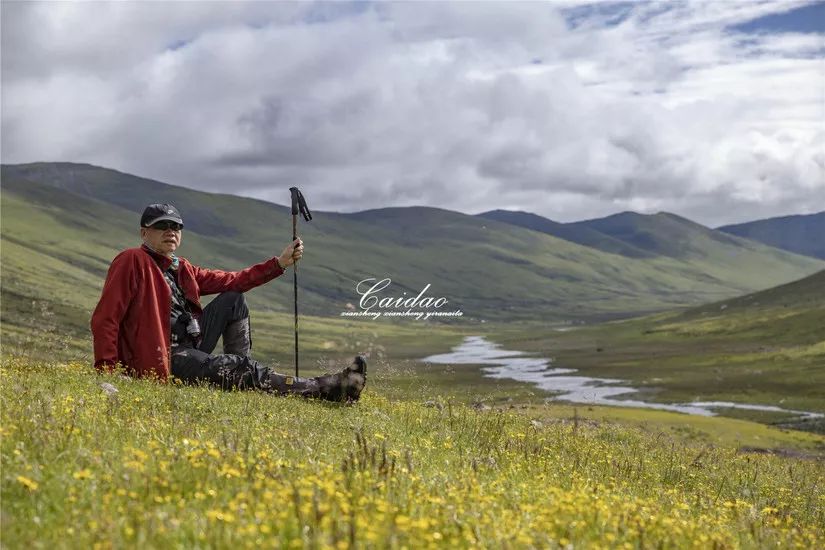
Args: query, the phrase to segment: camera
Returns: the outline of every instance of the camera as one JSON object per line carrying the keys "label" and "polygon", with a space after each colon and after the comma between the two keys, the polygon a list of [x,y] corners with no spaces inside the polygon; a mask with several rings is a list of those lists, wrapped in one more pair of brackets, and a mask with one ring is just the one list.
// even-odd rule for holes
{"label": "camera", "polygon": [[186,331],[189,336],[195,339],[200,335],[201,331],[200,326],[196,318],[190,315],[190,319],[186,325]]}
{"label": "camera", "polygon": [[188,312],[186,312],[179,315],[174,324],[173,331],[173,339],[176,341],[197,340],[201,333],[201,329],[198,320]]}

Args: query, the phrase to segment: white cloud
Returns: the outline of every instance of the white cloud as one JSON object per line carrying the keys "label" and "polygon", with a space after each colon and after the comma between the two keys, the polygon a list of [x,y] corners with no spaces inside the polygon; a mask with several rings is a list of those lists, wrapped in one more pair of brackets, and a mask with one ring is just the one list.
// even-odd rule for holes
{"label": "white cloud", "polygon": [[2,161],[62,160],[90,162],[201,189],[245,194],[284,203],[289,185],[300,184],[315,209],[354,210],[392,205],[430,204],[468,212],[505,207],[528,210],[559,220],[581,219],[632,208],[672,211],[711,224],[825,208],[825,71],[822,35],[787,33],[742,34],[730,26],[796,6],[787,2],[728,2],[608,4],[602,3],[404,3],[354,4],[250,3],[2,3]]}

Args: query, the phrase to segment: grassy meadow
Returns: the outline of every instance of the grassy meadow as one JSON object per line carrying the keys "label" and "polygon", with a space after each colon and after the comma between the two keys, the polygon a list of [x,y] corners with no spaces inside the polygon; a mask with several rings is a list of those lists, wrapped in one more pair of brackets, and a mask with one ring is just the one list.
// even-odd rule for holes
{"label": "grassy meadow", "polygon": [[513,410],[480,410],[449,402],[426,407],[417,399],[387,398],[380,376],[355,407],[248,392],[225,393],[202,387],[178,387],[91,372],[87,364],[35,365],[8,359],[0,371],[2,404],[2,538],[4,547],[162,548],[231,547],[401,548],[406,547],[593,548],[814,548],[825,543],[825,465],[822,461],[753,454],[610,423],[539,420]]}
{"label": "grassy meadow", "polygon": [[[355,353],[370,354],[369,382],[361,403],[350,407],[249,392],[224,393],[210,388],[176,386],[93,373],[88,340],[69,339],[48,321],[56,315],[45,305],[29,312],[44,332],[5,352],[0,376],[2,491],[0,534],[4,547],[285,547],[346,548],[489,547],[534,548],[767,548],[811,548],[824,543],[825,437],[736,418],[690,416],[673,412],[556,403],[530,384],[482,377],[478,366],[421,364],[416,358],[448,350],[469,334],[482,334],[522,350],[542,342],[561,352],[571,350],[588,331],[605,330],[605,326],[558,332],[536,325],[516,327],[485,325],[430,326],[426,324],[353,321],[301,316],[302,373],[309,375],[338,368]],[[292,317],[264,312],[253,319],[255,356],[283,371],[292,371]],[[594,353],[603,361],[616,356],[604,351]]]}

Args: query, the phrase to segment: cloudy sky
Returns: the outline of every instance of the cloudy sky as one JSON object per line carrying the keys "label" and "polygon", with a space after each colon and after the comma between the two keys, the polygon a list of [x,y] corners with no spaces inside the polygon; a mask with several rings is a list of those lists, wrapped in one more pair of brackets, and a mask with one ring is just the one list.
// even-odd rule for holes
{"label": "cloudy sky", "polygon": [[589,2],[336,3],[214,2],[30,3],[2,2],[2,162],[63,161],[87,162],[198,189],[240,194],[285,204],[289,186],[299,185],[313,209],[347,211],[387,206],[430,205],[471,213],[500,208],[527,210],[564,222],[627,211],[671,211],[710,225],[825,209],[825,3],[800,2],[718,1],[593,3]]}

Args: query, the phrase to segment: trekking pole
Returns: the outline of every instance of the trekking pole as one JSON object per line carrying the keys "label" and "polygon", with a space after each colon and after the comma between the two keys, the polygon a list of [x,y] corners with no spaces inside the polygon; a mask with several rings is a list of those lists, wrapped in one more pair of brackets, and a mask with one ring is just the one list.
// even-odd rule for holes
{"label": "trekking pole", "polygon": [[[300,190],[296,187],[290,188],[291,196],[292,230],[292,238],[293,242],[298,238],[297,233],[297,217],[299,213],[304,217],[305,221],[310,221],[312,217],[305,200]],[[299,377],[298,317],[298,297],[297,274],[298,271],[297,260],[293,264],[294,315],[294,331],[295,353],[295,376]]]}

